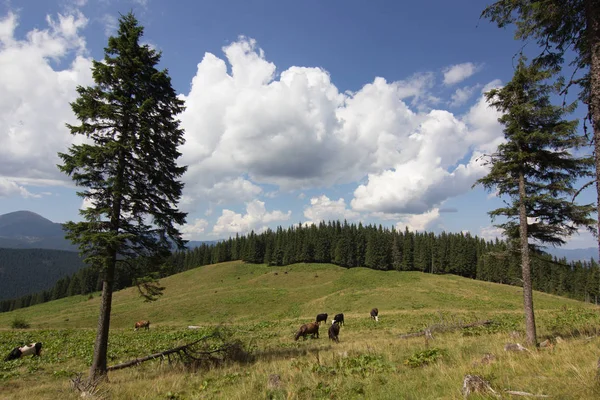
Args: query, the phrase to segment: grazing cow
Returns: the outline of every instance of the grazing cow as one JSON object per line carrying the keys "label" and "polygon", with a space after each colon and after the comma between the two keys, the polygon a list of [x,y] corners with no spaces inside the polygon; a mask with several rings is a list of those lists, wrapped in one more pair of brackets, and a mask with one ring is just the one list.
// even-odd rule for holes
{"label": "grazing cow", "polygon": [[136,331],[140,328],[145,328],[145,330],[149,330],[150,325],[150,321],[146,320],[142,320],[135,323],[135,326],[134,330]]}
{"label": "grazing cow", "polygon": [[326,313],[321,313],[316,316],[316,323],[325,322],[327,321],[327,318],[328,314]]}
{"label": "grazing cow", "polygon": [[339,343],[339,337],[338,337],[340,330],[340,324],[335,324],[334,322],[329,328],[328,333],[329,339],[334,341],[337,343]]}
{"label": "grazing cow", "polygon": [[340,313],[335,315],[333,320],[332,321],[332,325],[336,323],[343,325],[344,325],[344,317],[343,313]]}
{"label": "grazing cow", "polygon": [[5,361],[15,360],[16,359],[27,356],[27,355],[40,356],[42,347],[42,342],[36,342],[29,345],[14,348],[5,359]]}
{"label": "grazing cow", "polygon": [[378,319],[378,310],[377,308],[373,308],[370,312],[371,319],[374,319],[377,323]]}
{"label": "grazing cow", "polygon": [[305,339],[306,335],[313,334],[314,337],[318,338],[319,336],[318,332],[319,328],[319,324],[315,322],[305,324],[301,325],[298,331],[295,336],[295,341],[297,341],[301,335]]}

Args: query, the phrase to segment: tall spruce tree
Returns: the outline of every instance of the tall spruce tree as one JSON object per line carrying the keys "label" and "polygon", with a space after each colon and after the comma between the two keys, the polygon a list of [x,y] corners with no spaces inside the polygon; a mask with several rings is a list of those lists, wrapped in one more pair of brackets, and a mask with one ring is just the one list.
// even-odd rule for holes
{"label": "tall spruce tree", "polygon": [[489,19],[500,27],[504,27],[510,24],[516,24],[515,38],[525,41],[536,40],[540,48],[540,53],[536,60],[550,67],[558,70],[568,63],[575,71],[583,71],[583,75],[569,72],[571,76],[568,85],[575,84],[581,86],[580,100],[588,106],[588,120],[592,123],[596,173],[595,178],[597,193],[596,211],[600,216],[600,0],[499,0],[484,9],[481,16]]}
{"label": "tall spruce tree", "polygon": [[169,254],[173,244],[183,248],[184,243],[176,226],[185,223],[186,214],[176,209],[184,184],[178,180],[187,169],[175,163],[179,155],[178,146],[184,143],[184,133],[175,117],[184,110],[183,101],[177,98],[167,71],[156,69],[162,55],[146,45],[139,44],[144,31],[133,14],[128,14],[120,17],[117,35],[109,38],[103,62],[94,61],[92,69],[95,86],[77,88],[80,97],[70,105],[80,125],[67,125],[73,135],[87,136],[84,144],[73,144],[67,153],[58,153],[64,163],[58,167],[73,179],[76,185],[85,189],[77,193],[92,205],[80,211],[84,221],[65,223],[68,238],[78,245],[87,262],[103,269],[102,298],[90,379],[95,379],[107,373],[107,352],[113,288],[116,267],[138,257],[158,263]]}
{"label": "tall spruce tree", "polygon": [[[535,64],[526,65],[525,58],[521,57],[512,79],[505,87],[486,92],[487,101],[504,114],[499,120],[504,126],[505,143],[499,146],[496,153],[490,156],[491,169],[488,175],[476,182],[489,190],[497,189],[500,196],[510,197],[505,206],[489,212],[492,217],[506,217],[507,221],[499,225],[509,239],[520,244],[516,247],[520,250],[522,272],[525,319],[528,344],[533,345],[537,344],[532,292],[530,257],[530,247],[538,247],[536,243],[560,245],[581,226],[591,228],[595,221],[589,217],[594,205],[577,205],[571,200],[576,191],[573,186],[578,178],[591,175],[592,157],[576,157],[571,152],[585,145],[585,138],[577,133],[577,121],[566,121],[562,117],[573,109],[551,105],[550,95],[560,88],[558,84],[550,85],[544,82],[553,74]],[[529,238],[535,240],[530,245]]]}

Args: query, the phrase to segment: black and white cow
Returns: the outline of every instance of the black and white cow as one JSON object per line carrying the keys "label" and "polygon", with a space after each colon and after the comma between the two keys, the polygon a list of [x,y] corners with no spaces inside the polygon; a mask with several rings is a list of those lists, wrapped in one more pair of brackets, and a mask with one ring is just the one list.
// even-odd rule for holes
{"label": "black and white cow", "polygon": [[335,315],[333,320],[332,321],[332,325],[336,323],[341,324],[339,325],[344,325],[344,317],[343,313],[340,313]]}
{"label": "black and white cow", "polygon": [[326,313],[321,313],[316,316],[316,323],[325,322],[327,321],[327,318],[328,314]]}
{"label": "black and white cow", "polygon": [[373,308],[370,312],[371,319],[375,320],[377,323],[378,319],[378,308]]}
{"label": "black and white cow", "polygon": [[334,341],[339,344],[339,340],[340,324],[333,323],[329,328],[328,333],[329,339]]}
{"label": "black and white cow", "polygon": [[42,342],[35,342],[37,343],[32,343],[28,345],[23,346],[14,348],[4,360],[7,361],[18,359],[30,355],[36,356],[40,356],[42,347]]}

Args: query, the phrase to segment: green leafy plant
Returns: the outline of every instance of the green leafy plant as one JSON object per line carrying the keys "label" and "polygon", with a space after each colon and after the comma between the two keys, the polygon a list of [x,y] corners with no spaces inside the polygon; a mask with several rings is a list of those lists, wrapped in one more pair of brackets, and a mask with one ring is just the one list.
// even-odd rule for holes
{"label": "green leafy plant", "polygon": [[435,362],[442,358],[446,355],[446,351],[442,349],[436,348],[432,348],[426,350],[415,353],[403,362],[404,364],[412,368],[415,368],[427,365]]}
{"label": "green leafy plant", "polygon": [[375,354],[362,354],[355,357],[341,358],[333,365],[314,364],[311,371],[321,374],[333,375],[340,374],[348,376],[349,375],[356,375],[365,377],[391,371],[395,368],[392,365],[384,360],[383,356]]}
{"label": "green leafy plant", "polygon": [[570,335],[597,334],[598,326],[600,323],[600,316],[595,312],[578,308],[574,309],[565,307],[560,311],[553,314],[551,318],[547,323],[549,330],[555,335]]}

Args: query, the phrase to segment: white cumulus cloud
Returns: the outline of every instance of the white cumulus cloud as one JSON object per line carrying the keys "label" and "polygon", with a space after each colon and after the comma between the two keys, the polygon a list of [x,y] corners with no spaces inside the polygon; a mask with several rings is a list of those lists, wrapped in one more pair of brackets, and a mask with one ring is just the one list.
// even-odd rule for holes
{"label": "white cumulus cloud", "polygon": [[15,196],[20,196],[24,198],[37,197],[41,197],[40,195],[36,195],[31,193],[23,186],[13,181],[3,177],[0,177],[0,198],[5,198]]}
{"label": "white cumulus cloud", "polygon": [[247,173],[252,181],[258,184],[274,184],[285,190],[327,186],[337,183],[347,183],[361,178],[368,171],[374,172],[399,158],[398,141],[402,127],[417,124],[415,115],[401,99],[417,95],[422,84],[422,77],[413,85],[409,82],[388,82],[379,77],[358,92],[341,94],[331,81],[328,73],[320,68],[292,67],[284,71],[275,79],[276,66],[267,61],[253,40],[243,38],[223,49],[231,70],[229,74],[225,61],[209,53],[205,55],[192,82],[191,92],[184,96],[187,108],[181,118],[187,141],[184,146],[182,163],[190,165],[186,178],[187,186],[192,192],[203,193],[204,189],[214,190],[217,182]]}
{"label": "white cumulus cloud", "polygon": [[482,66],[469,62],[467,63],[458,64],[447,67],[443,71],[444,78],[443,81],[445,85],[452,85],[460,82],[468,78],[477,72]]}
{"label": "white cumulus cloud", "polygon": [[187,240],[192,239],[192,240],[197,237],[204,233],[209,224],[207,220],[199,218],[190,223],[189,223],[180,228],[180,232],[182,233],[182,237]]}
{"label": "white cumulus cloud", "polygon": [[[494,148],[499,140],[496,117],[481,99],[465,116],[456,116],[448,111],[424,109],[423,105],[437,102],[429,92],[434,82],[433,74],[421,73],[393,83],[378,76],[355,92],[341,92],[332,82],[328,72],[321,68],[296,66],[279,71],[252,39],[243,37],[223,48],[224,59],[207,52],[199,63],[189,92],[180,96],[186,103],[186,111],[180,116],[186,139],[180,162],[188,167],[181,207],[186,211],[238,202],[256,206],[257,196],[364,181],[355,190],[350,211],[342,199],[346,217],[361,212],[398,214],[427,213],[447,198],[465,192],[484,169],[474,161],[477,155]],[[79,32],[88,20],[79,12],[48,19],[48,29],[30,31],[23,40],[14,36],[18,18],[12,13],[0,21],[0,118],[0,175],[29,184],[70,181],[54,167],[60,161],[55,153],[66,150],[75,141],[63,124],[75,121],[69,103],[77,98],[76,85],[93,85],[84,39]],[[249,227],[260,229],[271,212],[256,218],[259,208],[242,216],[225,209],[214,232],[232,232]],[[320,197],[309,213],[316,212],[327,203]],[[339,200],[329,200],[329,212],[339,207]],[[275,188],[265,194],[262,187],[265,183]],[[289,214],[273,212],[279,219]]]}
{"label": "white cumulus cloud", "polygon": [[[223,48],[225,60],[207,52],[199,64],[189,94],[182,95],[187,107],[181,118],[187,141],[183,148],[182,163],[190,166],[186,175],[186,193],[194,201],[218,196],[220,182],[227,182],[242,177],[256,185],[266,184],[278,186],[281,191],[301,190],[355,182],[368,176],[368,183],[358,186],[351,204],[355,212],[425,213],[447,198],[467,191],[484,170],[474,159],[479,153],[491,147],[499,130],[482,131],[497,123],[497,115],[486,110],[471,110],[467,116],[459,117],[443,110],[420,111],[419,104],[432,97],[427,92],[433,81],[432,74],[416,74],[403,81],[389,82],[379,76],[355,92],[340,92],[324,69],[294,66],[277,73],[276,67],[252,39],[243,38]],[[413,110],[405,101],[419,99]]]}
{"label": "white cumulus cloud", "polygon": [[367,182],[358,186],[354,193],[354,198],[351,202],[352,208],[358,211],[391,214],[420,214],[425,213],[440,205],[446,199],[469,191],[475,180],[483,176],[487,170],[478,159],[481,155],[494,149],[502,138],[501,129],[497,121],[498,113],[488,106],[483,98],[469,110],[465,116],[459,119],[449,112],[441,110],[434,110],[429,113],[418,128],[409,135],[406,147],[407,158],[380,172],[369,174]]}
{"label": "white cumulus cloud", "polygon": [[439,218],[440,214],[440,210],[436,208],[421,214],[407,215],[403,216],[396,224],[396,229],[402,231],[407,227],[409,231],[423,231],[427,229],[431,224],[433,222]]}
{"label": "white cumulus cloud", "polygon": [[451,96],[450,107],[459,107],[466,103],[473,95],[475,91],[479,86],[475,85],[473,86],[466,86],[462,88],[457,88]]}
{"label": "white cumulus cloud", "polygon": [[304,215],[309,221],[306,223],[314,223],[318,224],[320,221],[339,220],[352,220],[357,219],[360,215],[359,213],[347,208],[345,200],[341,198],[337,200],[331,200],[326,195],[310,198],[310,206],[305,207],[304,211]]}
{"label": "white cumulus cloud", "polygon": [[480,230],[479,236],[487,241],[495,241],[496,239],[503,240],[505,239],[504,235],[504,231],[500,228],[495,226],[487,226],[485,227],[481,227]]}
{"label": "white cumulus cloud", "polygon": [[243,215],[228,209],[223,209],[221,214],[213,228],[213,233],[219,236],[226,234],[246,234],[253,230],[257,233],[259,233],[267,229],[270,223],[278,221],[287,221],[291,216],[291,210],[286,213],[279,210],[268,212],[265,207],[265,203],[258,200],[250,201],[246,206],[246,214]]}
{"label": "white cumulus cloud", "polygon": [[[14,36],[19,19],[12,12],[0,20],[0,107],[0,137],[2,141],[0,148],[0,175],[14,179],[42,185],[48,182],[69,181],[68,177],[60,173],[55,165],[61,162],[56,153],[65,150],[75,141],[65,126],[66,122],[75,122],[69,103],[77,98],[76,85],[91,84],[91,59],[84,56],[85,40],[78,32],[87,24],[87,19],[78,12],[66,15],[59,14],[57,19],[47,16],[48,28],[30,30],[22,40]],[[67,67],[59,68],[52,65],[72,59]]]}

